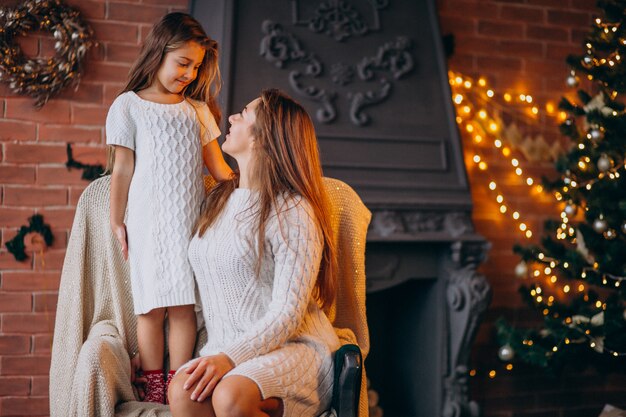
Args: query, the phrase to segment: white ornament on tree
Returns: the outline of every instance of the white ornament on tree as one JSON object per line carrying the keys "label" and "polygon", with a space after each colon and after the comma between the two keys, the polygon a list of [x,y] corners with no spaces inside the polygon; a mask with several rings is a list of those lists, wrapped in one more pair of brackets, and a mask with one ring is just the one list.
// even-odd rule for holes
{"label": "white ornament on tree", "polygon": [[606,231],[608,228],[608,224],[606,220],[604,219],[603,215],[601,215],[596,219],[595,219],[592,226],[594,230],[598,233],[602,233]]}
{"label": "white ornament on tree", "polygon": [[583,257],[589,264],[593,264],[595,261],[594,257],[592,256],[586,246],[582,232],[581,233],[579,229],[576,229],[576,249]]}
{"label": "white ornament on tree", "polygon": [[517,264],[515,268],[515,273],[517,277],[521,278],[525,278],[527,275],[528,271],[528,267],[525,261],[522,260],[522,261]]}
{"label": "white ornament on tree", "polygon": [[606,172],[612,168],[613,162],[607,155],[603,153],[598,160],[597,163],[598,170],[602,172]]}
{"label": "white ornament on tree", "polygon": [[566,82],[567,86],[570,87],[575,87],[577,86],[579,82],[579,78],[576,75],[574,71],[572,71],[570,75],[567,77]]}
{"label": "white ornament on tree", "polygon": [[508,344],[503,345],[505,346],[500,347],[498,353],[498,357],[503,361],[511,361],[514,357],[514,351],[510,345]]}
{"label": "white ornament on tree", "polygon": [[564,211],[568,216],[572,216],[576,214],[577,210],[577,206],[570,201],[566,206],[565,205]]}
{"label": "white ornament on tree", "polygon": [[611,240],[617,237],[617,232],[613,229],[607,229],[603,234],[603,235],[607,240]]}

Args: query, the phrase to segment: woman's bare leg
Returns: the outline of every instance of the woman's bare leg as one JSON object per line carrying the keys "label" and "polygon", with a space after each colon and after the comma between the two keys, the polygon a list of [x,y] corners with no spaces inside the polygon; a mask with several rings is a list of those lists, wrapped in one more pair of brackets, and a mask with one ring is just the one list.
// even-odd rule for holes
{"label": "woman's bare leg", "polygon": [[233,375],[226,378],[219,382],[214,391],[212,398],[213,409],[216,417],[282,417],[283,411],[283,403],[281,399],[273,397],[262,401],[261,393],[256,383],[249,378],[237,375]]}
{"label": "woman's bare leg", "polygon": [[174,376],[169,386],[168,397],[171,411],[173,417],[215,417],[215,415],[211,401],[211,396],[202,402],[192,401],[190,397],[195,387],[195,385],[188,390],[184,390],[183,386],[186,380],[189,375],[184,372],[181,372]]}

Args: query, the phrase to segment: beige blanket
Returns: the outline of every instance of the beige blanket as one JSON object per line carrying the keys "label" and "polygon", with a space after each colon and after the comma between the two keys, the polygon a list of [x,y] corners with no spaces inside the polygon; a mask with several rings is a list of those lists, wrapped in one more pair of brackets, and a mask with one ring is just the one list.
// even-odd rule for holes
{"label": "beige blanket", "polygon": [[[143,416],[160,417],[171,416],[168,406],[136,401],[130,379],[130,352],[136,352],[136,321],[133,311],[128,265],[123,259],[109,227],[109,189],[110,177],[103,177],[89,185],[79,200],[64,263],[60,285],[52,353],[50,376],[50,417],[122,416],[127,417]],[[337,233],[340,268],[338,301],[330,316],[342,341],[360,345],[364,359],[369,350],[369,338],[365,314],[365,287],[364,254],[366,233],[370,218],[370,213],[353,190],[343,182],[332,179],[324,179],[333,205],[333,224]],[[360,417],[367,417],[367,391],[363,382],[361,393]]]}

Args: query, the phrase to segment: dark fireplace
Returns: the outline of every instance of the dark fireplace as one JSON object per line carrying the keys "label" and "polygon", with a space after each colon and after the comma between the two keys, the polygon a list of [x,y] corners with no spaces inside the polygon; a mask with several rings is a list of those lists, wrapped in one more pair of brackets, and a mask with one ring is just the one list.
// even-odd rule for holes
{"label": "dark fireplace", "polygon": [[484,259],[488,244],[474,232],[471,217],[471,197],[464,166],[462,148],[456,126],[434,0],[206,0],[193,2],[192,12],[220,44],[225,113],[237,112],[267,86],[280,88],[300,101],[314,120],[326,176],[341,179],[353,187],[373,214],[368,236],[366,260],[368,291],[368,318],[371,329],[371,352],[365,363],[373,388],[379,392],[385,417],[478,416],[479,409],[468,397],[468,354],[480,316],[488,304],[490,289],[484,278],[476,273],[476,266]]}

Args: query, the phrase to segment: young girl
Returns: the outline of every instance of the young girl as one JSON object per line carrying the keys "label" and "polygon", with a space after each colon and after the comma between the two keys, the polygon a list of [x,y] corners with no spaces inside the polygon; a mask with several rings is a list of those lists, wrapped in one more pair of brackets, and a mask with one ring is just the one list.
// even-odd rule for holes
{"label": "young girl", "polygon": [[[137,337],[142,370],[146,379],[145,401],[164,403],[167,385],[176,369],[192,357],[196,337],[195,290],[193,272],[187,260],[187,249],[204,194],[202,175],[202,159],[216,180],[221,181],[230,178],[232,172],[224,160],[216,138],[220,135],[216,120],[221,117],[216,101],[220,84],[217,44],[207,36],[199,23],[188,14],[172,13],[162,17],[147,37],[123,93],[116,98],[109,111],[106,123],[107,144],[112,145],[115,152],[108,165],[112,167],[110,213],[110,222],[114,235],[119,242],[125,259],[129,259],[135,313],[137,317]],[[166,313],[169,323],[169,344],[170,370],[168,377],[164,377],[164,324]],[[127,223],[123,220],[128,206]]]}

